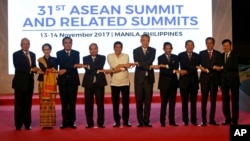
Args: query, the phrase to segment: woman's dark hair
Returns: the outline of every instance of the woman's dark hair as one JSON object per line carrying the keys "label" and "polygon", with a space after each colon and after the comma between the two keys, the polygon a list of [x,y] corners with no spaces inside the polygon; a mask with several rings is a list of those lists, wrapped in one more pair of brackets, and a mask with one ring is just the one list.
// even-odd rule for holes
{"label": "woman's dark hair", "polygon": [[42,50],[44,50],[44,47],[47,46],[48,46],[50,50],[52,50],[52,46],[48,43],[46,43],[42,45]]}

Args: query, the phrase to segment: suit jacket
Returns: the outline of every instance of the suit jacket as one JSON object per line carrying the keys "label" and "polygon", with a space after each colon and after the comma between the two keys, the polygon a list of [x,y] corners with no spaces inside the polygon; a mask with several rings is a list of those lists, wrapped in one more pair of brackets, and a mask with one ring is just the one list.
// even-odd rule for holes
{"label": "suit jacket", "polygon": [[94,77],[96,78],[95,85],[98,87],[103,87],[107,85],[106,77],[104,73],[97,73],[98,70],[103,69],[106,59],[106,57],[102,55],[97,55],[94,62],[91,55],[90,55],[83,57],[83,63],[89,67],[85,68],[85,72],[82,83],[82,86],[86,88],[91,88],[93,86],[94,82]]}
{"label": "suit jacket", "polygon": [[[38,63],[40,68],[43,72],[46,72],[46,69],[49,68],[53,68],[57,70],[58,66],[57,63],[57,59],[55,57],[51,57],[51,56],[47,59],[44,57],[43,57],[46,61],[47,67],[46,67],[41,63],[40,62]],[[43,81],[43,74],[39,74],[38,79],[38,81]]]}
{"label": "suit jacket", "polygon": [[147,71],[148,75],[148,79],[150,83],[154,83],[155,82],[154,71],[153,69],[150,69],[150,65],[152,65],[155,58],[156,50],[154,48],[150,47],[148,47],[146,54],[145,56],[144,53],[142,49],[142,47],[139,47],[133,50],[133,52],[134,62],[138,62],[138,64],[135,69],[135,73],[134,82],[136,84],[142,84],[144,80]]}
{"label": "suit jacket", "polygon": [[221,56],[222,64],[223,68],[221,72],[221,84],[222,88],[224,86],[228,86],[230,87],[240,85],[239,73],[238,66],[239,58],[237,53],[233,51],[231,51],[227,60],[227,62],[225,62],[225,54],[224,52]]}
{"label": "suit jacket", "polygon": [[171,54],[170,56],[170,60],[169,62],[166,56],[166,55],[167,54],[163,54],[158,57],[158,65],[160,64],[164,64],[168,65],[169,68],[162,68],[161,66],[160,71],[158,85],[158,89],[169,89],[167,88],[172,87],[177,88],[178,86],[178,81],[177,74],[173,72],[175,71],[173,70],[178,70],[179,66],[179,60],[177,55]]}
{"label": "suit jacket", "polygon": [[209,73],[205,72],[201,72],[200,77],[200,83],[204,85],[207,85],[209,81],[212,81],[213,83],[218,85],[219,83],[219,79],[217,78],[220,78],[220,72],[219,72],[212,68],[216,65],[217,66],[221,66],[221,53],[219,51],[213,50],[212,57],[210,61],[208,50],[204,50],[199,53],[199,54],[201,62],[201,66],[202,66],[209,70]]}
{"label": "suit jacket", "polygon": [[79,52],[75,50],[71,50],[70,52],[70,56],[69,57],[64,49],[62,50],[61,50],[56,53],[57,57],[57,61],[59,66],[59,70],[64,69],[66,69],[66,73],[63,74],[58,76],[57,84],[60,85],[69,85],[67,84],[74,85],[80,85],[80,81],[77,68],[74,68],[75,63],[76,64],[79,64],[80,56],[79,57]]}
{"label": "suit jacket", "polygon": [[19,90],[26,90],[33,89],[34,87],[34,73],[30,71],[32,67],[36,67],[36,57],[34,53],[30,51],[29,52],[31,62],[31,66],[27,60],[26,56],[23,51],[24,50],[20,50],[13,53],[13,62],[15,69],[15,74],[12,83],[12,88]]}
{"label": "suit jacket", "polygon": [[188,74],[186,75],[180,75],[179,82],[179,87],[184,89],[188,88],[189,85],[192,84],[194,90],[199,88],[198,75],[196,66],[198,66],[200,65],[200,61],[199,56],[197,53],[193,52],[192,55],[191,61],[189,60],[187,52],[185,51],[186,52],[181,52],[178,56],[180,63],[180,69],[185,70],[187,70]]}

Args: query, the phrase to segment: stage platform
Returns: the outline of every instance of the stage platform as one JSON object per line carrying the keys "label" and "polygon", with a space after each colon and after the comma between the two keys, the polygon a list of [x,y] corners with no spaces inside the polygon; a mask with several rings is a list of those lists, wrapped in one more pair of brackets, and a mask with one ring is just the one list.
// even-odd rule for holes
{"label": "stage platform", "polygon": [[[3,94],[5,95],[0,95],[0,105],[13,105],[14,103],[14,94]],[[84,94],[82,93],[78,93],[77,100],[77,104],[84,104]],[[160,94],[158,93],[154,93],[153,96],[152,103],[160,103]],[[112,103],[111,96],[112,95],[107,93],[105,96],[104,100],[105,104],[109,104]],[[38,105],[39,103],[39,95],[36,93],[34,93],[33,98],[33,105]],[[131,93],[130,96],[130,103],[135,103],[135,97],[134,93]],[[221,93],[220,91],[218,92],[217,101],[221,101],[222,98]],[[60,98],[59,94],[57,94],[56,99],[56,104],[60,104]],[[178,92],[176,100],[177,102],[181,102],[181,98],[179,93]],[[201,95],[199,92],[198,95],[197,101],[201,101]]]}

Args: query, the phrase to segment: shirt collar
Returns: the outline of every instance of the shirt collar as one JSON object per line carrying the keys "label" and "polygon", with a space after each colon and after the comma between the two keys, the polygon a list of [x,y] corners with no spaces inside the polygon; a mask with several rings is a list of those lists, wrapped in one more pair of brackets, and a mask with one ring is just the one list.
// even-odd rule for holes
{"label": "shirt collar", "polygon": [[66,53],[70,53],[71,51],[72,50],[67,50],[69,51],[65,50]]}
{"label": "shirt collar", "polygon": [[210,53],[213,53],[213,50],[211,50],[209,51],[208,49],[208,53],[212,52]]}
{"label": "shirt collar", "polygon": [[25,53],[29,54],[29,51],[23,51],[24,54],[27,54]]}
{"label": "shirt collar", "polygon": [[230,51],[224,54],[230,55],[231,51]]}

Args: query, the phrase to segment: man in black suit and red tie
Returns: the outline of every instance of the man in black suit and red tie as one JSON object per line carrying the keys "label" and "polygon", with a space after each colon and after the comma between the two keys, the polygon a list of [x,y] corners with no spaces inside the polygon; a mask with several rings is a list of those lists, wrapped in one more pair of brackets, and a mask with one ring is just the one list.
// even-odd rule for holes
{"label": "man in black suit and red tie", "polygon": [[218,51],[214,49],[215,40],[211,37],[209,37],[205,39],[207,49],[199,52],[201,63],[199,67],[198,67],[201,71],[200,78],[201,92],[202,98],[201,105],[202,117],[202,121],[201,126],[206,126],[207,124],[207,118],[206,116],[207,112],[206,107],[207,109],[207,104],[209,93],[210,95],[210,105],[211,103],[210,109],[209,124],[214,125],[220,125],[215,121],[216,103],[218,89],[219,81],[220,74],[219,76],[221,64],[221,53]]}
{"label": "man in black suit and red tie", "polygon": [[185,45],[186,51],[182,52],[178,55],[180,64],[180,68],[181,70],[179,71],[180,75],[179,80],[179,84],[182,101],[182,114],[183,126],[187,126],[189,121],[188,114],[188,104],[190,100],[191,114],[191,123],[196,126],[198,125],[197,122],[197,97],[199,86],[198,77],[197,66],[200,66],[200,61],[199,56],[197,53],[193,52],[194,46],[194,42],[191,40],[186,40]]}
{"label": "man in black suit and red tie", "polygon": [[59,73],[57,83],[59,86],[59,92],[62,108],[62,125],[59,127],[62,129],[68,127],[73,128],[73,129],[77,128],[75,124],[76,116],[76,104],[78,89],[78,85],[80,85],[80,82],[77,68],[81,68],[82,66],[79,62],[80,58],[79,53],[78,51],[72,49],[72,38],[68,37],[64,37],[62,41],[62,42],[64,49],[57,52],[56,54],[59,67]]}
{"label": "man in black suit and red tie", "polygon": [[141,127],[145,126],[148,127],[152,127],[152,125],[150,122],[150,117],[151,105],[153,90],[153,85],[155,81],[154,73],[154,69],[158,69],[160,67],[157,65],[152,65],[155,58],[156,51],[155,48],[149,47],[150,37],[150,36],[146,34],[142,34],[144,35],[141,35],[141,46],[133,50],[134,64],[136,64],[134,80],[134,86],[136,102],[137,117],[138,123],[137,127]]}
{"label": "man in black suit and red tie", "polygon": [[15,69],[15,74],[12,83],[12,88],[14,89],[14,93],[15,101],[14,106],[15,124],[16,130],[21,130],[22,126],[23,125],[24,125],[26,130],[31,130],[31,124],[32,120],[31,115],[32,99],[34,87],[34,73],[38,72],[39,70],[36,66],[36,56],[33,52],[29,51],[30,46],[30,42],[28,38],[23,38],[21,41],[21,50],[17,51],[13,53],[13,62]]}
{"label": "man in black suit and red tie", "polygon": [[83,57],[83,61],[85,68],[85,73],[83,78],[82,85],[84,87],[85,91],[85,111],[87,123],[86,128],[93,128],[94,126],[93,114],[94,104],[94,95],[96,100],[97,108],[97,116],[98,114],[97,120],[97,124],[99,128],[105,128],[104,123],[104,101],[105,87],[107,84],[105,73],[105,70],[103,69],[106,59],[106,57],[98,54],[98,47],[96,43],[92,43],[89,47],[90,55]]}
{"label": "man in black suit and red tie", "polygon": [[160,55],[158,58],[158,64],[160,67],[160,72],[159,76],[158,89],[160,89],[161,104],[160,113],[160,123],[162,127],[165,127],[166,113],[166,109],[168,101],[169,103],[169,115],[168,117],[169,121],[169,125],[174,126],[178,126],[175,121],[175,111],[176,97],[178,85],[178,80],[177,75],[179,67],[179,60],[177,55],[173,54],[171,54],[173,48],[171,43],[169,42],[165,42],[163,46],[164,54]]}
{"label": "man in black suit and red tie", "polygon": [[[222,100],[222,104],[223,112],[225,119],[225,121],[221,124],[224,125],[230,125],[228,124],[238,125],[239,115],[239,89],[240,83],[238,66],[238,62],[239,60],[238,55],[232,48],[232,44],[231,40],[227,39],[222,40],[222,44],[224,51],[221,58],[222,60],[221,80]],[[231,97],[231,111],[230,108],[230,95]],[[232,109],[232,114],[231,112]]]}

